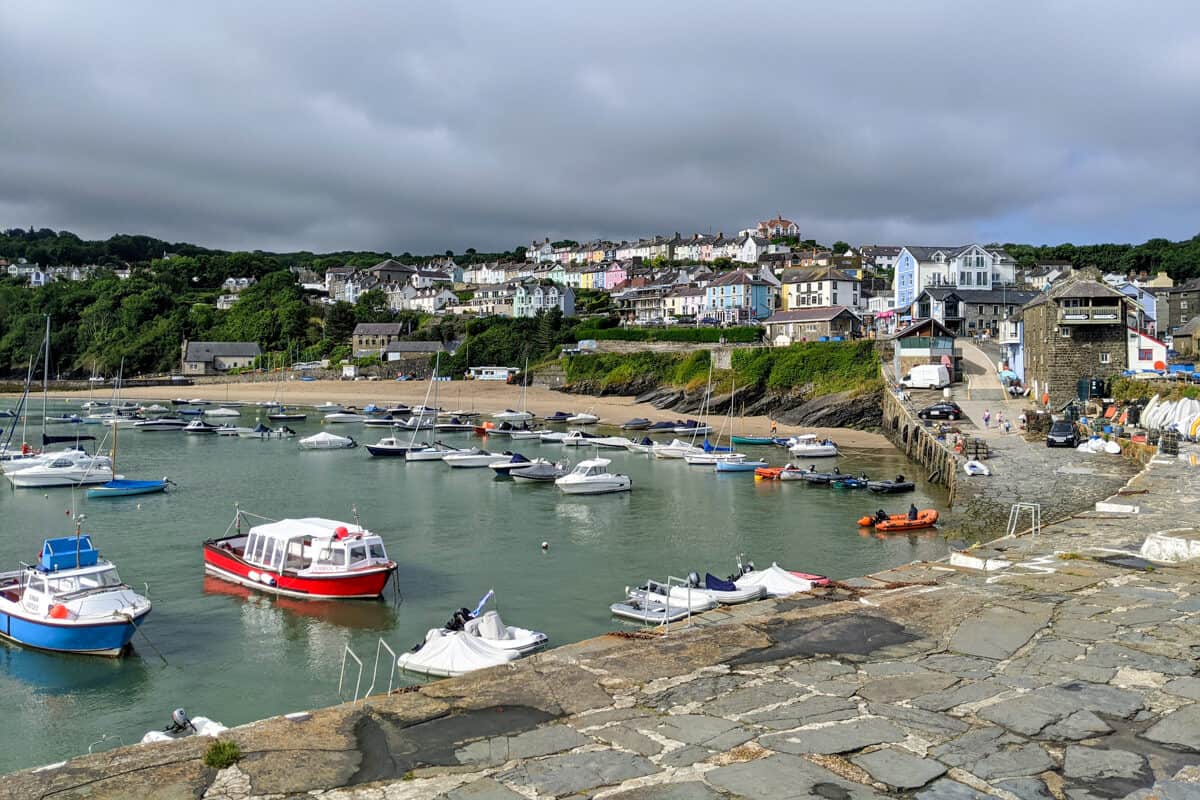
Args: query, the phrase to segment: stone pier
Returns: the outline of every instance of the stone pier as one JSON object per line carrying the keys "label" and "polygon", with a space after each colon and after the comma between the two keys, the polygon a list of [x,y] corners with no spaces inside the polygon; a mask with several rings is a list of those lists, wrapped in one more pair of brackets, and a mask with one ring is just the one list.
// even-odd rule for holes
{"label": "stone pier", "polygon": [[567,646],[500,668],[288,718],[273,717],[222,734],[240,745],[241,761],[220,770],[203,766],[202,755],[211,740],[201,738],[111,750],[0,779],[0,798],[320,798],[327,800],[608,798],[612,800],[775,800],[779,798],[963,800],[970,798],[1088,800],[1182,800],[1200,797],[1200,567],[1194,559],[1200,470],[1185,460],[1155,458],[1100,510],[1074,514],[1031,535],[996,540],[948,562],[916,563],[793,597],[719,609],[669,631],[612,634]]}

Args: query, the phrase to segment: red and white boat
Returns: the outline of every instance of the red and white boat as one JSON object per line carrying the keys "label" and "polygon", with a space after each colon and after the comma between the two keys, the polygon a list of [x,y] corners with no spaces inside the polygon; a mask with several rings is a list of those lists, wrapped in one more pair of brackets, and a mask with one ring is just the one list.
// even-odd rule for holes
{"label": "red and white boat", "polygon": [[284,519],[256,525],[243,534],[240,511],[234,523],[235,533],[204,542],[205,571],[213,576],[261,591],[290,597],[314,599],[355,599],[380,597],[397,564],[388,558],[382,539],[354,523],[321,518]]}

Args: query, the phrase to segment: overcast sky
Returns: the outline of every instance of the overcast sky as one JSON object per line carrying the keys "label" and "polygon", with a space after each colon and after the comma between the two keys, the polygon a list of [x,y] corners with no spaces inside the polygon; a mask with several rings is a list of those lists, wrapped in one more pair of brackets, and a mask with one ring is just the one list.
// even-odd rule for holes
{"label": "overcast sky", "polygon": [[736,230],[778,213],[799,222],[804,237],[860,243],[946,244],[969,240],[1047,243],[1187,238],[1200,231],[1200,6],[1193,2],[879,3],[631,2],[246,3],[70,2],[7,0],[0,5],[0,227],[64,227],[90,239],[137,232],[216,247],[284,250],[380,249],[417,252],[507,249],[535,237],[626,238],[657,233]]}

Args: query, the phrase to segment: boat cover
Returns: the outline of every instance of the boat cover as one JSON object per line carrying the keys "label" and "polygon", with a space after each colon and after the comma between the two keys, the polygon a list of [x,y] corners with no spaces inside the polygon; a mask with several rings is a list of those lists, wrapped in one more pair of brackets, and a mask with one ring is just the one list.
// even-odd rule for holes
{"label": "boat cover", "polygon": [[95,437],[90,435],[58,435],[42,434],[42,441],[43,445],[58,443],[64,443],[82,441],[95,441]]}
{"label": "boat cover", "polygon": [[[226,731],[227,727],[218,722],[202,716],[198,716],[190,720],[195,728],[195,732],[189,732],[186,736],[206,736],[215,737]],[[165,731],[154,730],[146,733],[141,740],[141,743],[168,741],[177,738],[187,738],[183,735],[172,735]]]}
{"label": "boat cover", "polygon": [[810,590],[814,585],[812,581],[799,578],[773,563],[771,567],[746,573],[735,581],[737,588],[745,588],[757,585],[763,586],[768,597],[785,597],[796,593]]}
{"label": "boat cover", "polygon": [[705,579],[704,588],[709,590],[720,591],[736,591],[739,587],[733,582],[720,579],[710,573],[705,573]]}
{"label": "boat cover", "polygon": [[503,664],[518,658],[520,654],[514,650],[505,650],[494,646],[479,637],[468,635],[460,631],[449,631],[442,628],[428,630],[425,641],[415,650],[400,655],[398,661],[400,667],[410,671],[437,676],[457,676],[473,671]]}
{"label": "boat cover", "polygon": [[543,633],[504,624],[497,611],[491,610],[468,621],[464,627],[466,633],[480,638],[492,645],[504,650],[512,650],[523,653],[546,644],[547,638]]}

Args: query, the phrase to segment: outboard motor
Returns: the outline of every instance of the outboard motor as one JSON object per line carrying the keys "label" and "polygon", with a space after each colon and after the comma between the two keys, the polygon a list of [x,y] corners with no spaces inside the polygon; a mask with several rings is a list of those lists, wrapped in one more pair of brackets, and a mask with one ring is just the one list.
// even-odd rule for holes
{"label": "outboard motor", "polygon": [[451,618],[445,626],[446,629],[452,631],[463,631],[466,623],[472,618],[470,610],[464,607],[455,611]]}
{"label": "outboard motor", "polygon": [[687,585],[692,588],[700,588],[700,579],[699,574],[693,571],[688,574],[687,579]]}
{"label": "outboard motor", "polygon": [[189,731],[193,733],[197,732],[197,730],[183,708],[176,708],[171,715],[172,723],[164,729],[166,733],[177,734],[185,733]]}

